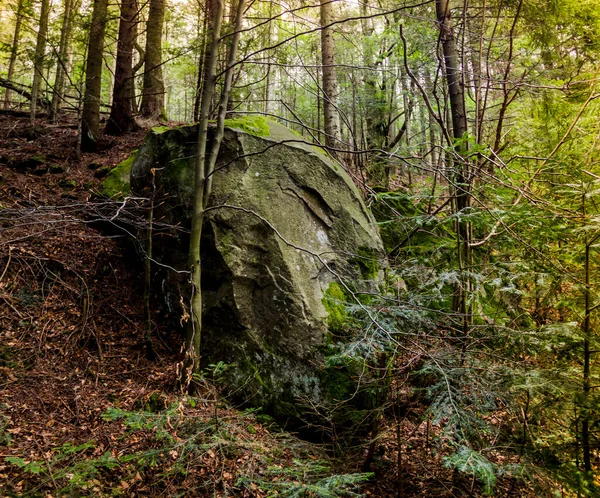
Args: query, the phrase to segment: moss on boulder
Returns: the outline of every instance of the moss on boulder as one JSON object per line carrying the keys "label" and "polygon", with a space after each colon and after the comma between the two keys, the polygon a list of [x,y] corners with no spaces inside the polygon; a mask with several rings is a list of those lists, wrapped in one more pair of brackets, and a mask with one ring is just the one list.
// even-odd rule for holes
{"label": "moss on boulder", "polygon": [[[236,396],[253,405],[262,407],[280,419],[296,419],[306,416],[306,407],[335,403],[352,390],[358,379],[349,365],[336,366],[328,372],[326,350],[331,341],[331,334],[349,330],[344,290],[338,282],[339,277],[356,292],[374,291],[380,278],[375,262],[382,259],[383,247],[374,221],[355,185],[341,167],[282,125],[259,116],[229,119],[218,161],[202,235],[203,361],[207,364],[221,362],[231,365],[223,380]],[[156,171],[156,218],[169,228],[155,230],[154,253],[158,262],[178,270],[186,270],[188,242],[187,230],[191,223],[197,126],[184,126],[169,130],[150,131],[131,168],[131,189],[136,195],[147,196],[153,167]],[[175,324],[181,320],[183,303],[189,302],[186,274],[173,272],[157,266],[154,279]],[[339,385],[339,375],[344,376],[346,385]]]}
{"label": "moss on boulder", "polygon": [[327,311],[327,323],[329,331],[333,333],[345,333],[350,327],[350,317],[347,311],[347,303],[348,299],[346,293],[342,287],[338,282],[331,282],[325,293],[322,301],[326,311]]}
{"label": "moss on boulder", "polygon": [[270,128],[265,117],[258,115],[250,115],[248,116],[237,117],[225,120],[224,127],[234,130],[238,130],[259,137],[270,137]]}
{"label": "moss on boulder", "polygon": [[137,153],[137,151],[133,151],[131,155],[111,170],[101,184],[99,193],[104,196],[109,198],[116,199],[123,198],[131,194],[130,177],[131,169]]}

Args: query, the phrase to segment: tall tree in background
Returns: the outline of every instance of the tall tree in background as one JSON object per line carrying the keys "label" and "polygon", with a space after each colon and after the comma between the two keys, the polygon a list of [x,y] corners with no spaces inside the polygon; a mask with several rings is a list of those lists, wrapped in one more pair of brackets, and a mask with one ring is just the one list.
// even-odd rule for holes
{"label": "tall tree in background", "polygon": [[[7,79],[11,81],[14,75],[15,66],[17,58],[19,46],[21,28],[23,17],[23,8],[24,0],[18,0],[14,33],[12,40],[12,44],[7,75]],[[9,108],[12,95],[11,89],[7,88],[4,100],[4,110]]]}
{"label": "tall tree in background", "polygon": [[71,41],[74,15],[78,8],[79,4],[79,0],[65,0],[61,33],[56,72],[53,90],[53,95],[50,112],[50,120],[55,121],[64,97],[64,88],[65,80],[68,70],[68,54]]}
{"label": "tall tree in background", "polygon": [[339,127],[339,118],[337,104],[338,88],[335,61],[335,51],[333,25],[333,0],[320,0],[321,49],[322,73],[322,86],[324,118],[325,140],[326,146],[334,148],[339,147],[340,132]]}
{"label": "tall tree in background", "polygon": [[164,103],[165,95],[162,67],[162,39],[165,10],[165,0],[150,0],[150,8],[147,26],[145,54],[145,58],[142,101],[140,110],[143,117],[152,120],[159,119],[166,119],[166,112]]}
{"label": "tall tree in background", "polygon": [[35,119],[37,108],[37,102],[41,92],[43,76],[45,53],[47,41],[48,21],[50,6],[50,0],[42,0],[41,5],[39,25],[37,36],[35,53],[34,58],[34,75],[32,87],[31,109],[30,118],[33,125]]}
{"label": "tall tree in background", "polygon": [[121,135],[129,132],[137,128],[133,115],[131,88],[131,82],[133,78],[133,53],[136,34],[135,24],[137,23],[138,6],[136,0],[122,0],[115,74],[114,83],[113,99],[110,116],[105,129],[105,133],[113,135]]}
{"label": "tall tree in background", "polygon": [[89,152],[95,151],[99,135],[100,119],[100,104],[104,41],[107,17],[108,0],[95,0],[93,9],[88,48],[88,54],[85,83],[85,90],[82,115],[81,130],[81,150]]}
{"label": "tall tree in background", "polygon": [[[454,168],[452,178],[454,192],[455,212],[463,214],[470,204],[470,183],[468,162],[466,158],[466,134],[468,128],[461,60],[459,54],[453,30],[449,0],[436,0],[436,12],[444,58],[444,69],[448,91],[452,124],[452,137],[455,142]],[[456,228],[458,239],[458,258],[459,268],[464,276],[470,257],[470,226],[468,222],[457,219]],[[454,309],[462,314],[464,332],[468,327],[468,292],[470,279],[464,277],[456,290]]]}

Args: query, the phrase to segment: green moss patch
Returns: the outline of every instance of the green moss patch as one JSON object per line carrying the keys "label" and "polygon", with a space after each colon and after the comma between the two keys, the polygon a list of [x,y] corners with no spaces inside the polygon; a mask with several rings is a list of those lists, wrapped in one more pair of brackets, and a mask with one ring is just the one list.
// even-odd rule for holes
{"label": "green moss patch", "polygon": [[137,149],[129,157],[114,168],[111,171],[101,185],[100,192],[102,195],[110,198],[121,198],[130,194],[131,193],[130,176],[131,169],[137,153]]}
{"label": "green moss patch", "polygon": [[327,289],[323,298],[322,302],[328,314],[327,322],[329,331],[335,333],[342,333],[347,331],[350,327],[350,317],[347,311],[347,299],[346,292],[338,282],[332,282]]}
{"label": "green moss patch", "polygon": [[356,256],[349,261],[357,266],[364,280],[376,280],[380,269],[380,263],[379,258],[375,250],[369,247],[359,247]]}
{"label": "green moss patch", "polygon": [[271,133],[267,121],[263,116],[255,115],[238,117],[225,120],[224,127],[239,130],[258,137],[269,137]]}
{"label": "green moss patch", "polygon": [[151,129],[152,133],[157,134],[157,135],[160,134],[164,133],[170,130],[171,128],[167,126],[156,126]]}

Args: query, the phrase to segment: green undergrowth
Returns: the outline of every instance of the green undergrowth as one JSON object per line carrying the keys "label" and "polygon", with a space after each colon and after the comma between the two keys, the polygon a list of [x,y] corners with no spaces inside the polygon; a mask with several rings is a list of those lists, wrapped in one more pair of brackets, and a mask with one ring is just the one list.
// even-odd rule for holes
{"label": "green undergrowth", "polygon": [[337,474],[333,474],[331,467],[327,462],[320,460],[315,461],[294,459],[293,465],[286,468],[282,468],[278,466],[269,466],[258,479],[241,478],[238,483],[249,489],[254,489],[258,486],[268,492],[267,496],[298,497],[318,497],[322,498],[355,497],[363,496],[360,492],[360,485],[373,477],[372,473]]}
{"label": "green undergrowth", "polygon": [[20,474],[18,486],[4,488],[9,496],[93,496],[102,497],[125,496],[208,496],[214,493],[241,496],[248,492],[255,496],[304,497],[360,497],[360,485],[373,475],[338,472],[334,462],[322,448],[303,441],[283,432],[270,433],[261,423],[254,410],[239,412],[228,409],[218,397],[213,400],[214,406],[209,406],[205,398],[184,397],[162,409],[133,411],[114,407],[108,409],[99,417],[110,432],[110,444],[93,440],[76,443],[69,442],[46,451],[43,458],[6,457],[2,460],[12,474]]}
{"label": "green undergrowth", "polygon": [[[333,281],[325,292],[322,302],[328,314],[328,332],[325,345],[322,349],[325,359],[325,367],[320,376],[321,385],[331,405],[330,417],[338,426],[338,430],[343,432],[345,428],[351,428],[359,433],[366,428],[373,415],[373,410],[378,408],[378,401],[388,386],[377,381],[373,374],[378,355],[386,350],[385,340],[378,344],[364,342],[364,329],[370,325],[365,321],[371,313],[372,296],[355,292],[351,289],[354,285],[343,285]],[[379,271],[379,260],[374,260],[372,251],[361,251],[354,262],[360,271],[362,277],[366,280],[376,277]]]}

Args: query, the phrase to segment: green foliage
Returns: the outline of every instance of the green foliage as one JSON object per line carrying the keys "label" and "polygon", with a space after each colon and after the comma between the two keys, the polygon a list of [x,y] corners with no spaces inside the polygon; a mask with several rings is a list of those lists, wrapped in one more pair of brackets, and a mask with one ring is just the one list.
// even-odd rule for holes
{"label": "green foliage", "polygon": [[34,474],[38,474],[44,471],[45,467],[43,462],[35,461],[31,462],[27,461],[22,458],[18,457],[6,457],[5,460],[8,463],[15,465],[26,472]]}
{"label": "green foliage", "polygon": [[380,258],[374,249],[367,247],[359,247],[356,256],[349,261],[356,265],[359,269],[363,279],[366,280],[375,280],[381,267],[380,262]]}
{"label": "green foliage", "polygon": [[[47,460],[31,461],[18,457],[7,457],[5,461],[20,468],[23,472],[43,477],[57,485],[60,481],[63,485],[55,490],[61,495],[70,496],[77,495],[96,486],[98,476],[104,472],[112,470],[120,466],[119,461],[111,456],[109,451],[96,458],[90,458],[86,453],[96,447],[96,443],[91,441],[78,445],[67,443],[52,449],[53,456]],[[31,496],[36,496],[34,491]],[[29,492],[23,495],[28,496]]]}
{"label": "green foliage", "polygon": [[456,452],[449,456],[444,458],[444,466],[451,468],[455,468],[459,471],[468,475],[473,476],[479,480],[483,485],[485,494],[493,495],[497,479],[495,466],[480,453],[475,451],[465,446],[460,446]]}
{"label": "green foliage", "polygon": [[263,490],[267,492],[267,496],[279,496],[289,498],[303,498],[314,497],[325,498],[360,497],[364,496],[359,490],[359,485],[373,477],[373,473],[339,474],[331,475],[331,468],[327,462],[319,461],[304,461],[295,459],[291,467],[272,466],[267,468],[263,478],[255,479],[244,477],[239,480],[237,484],[252,489],[252,485],[257,485]]}

